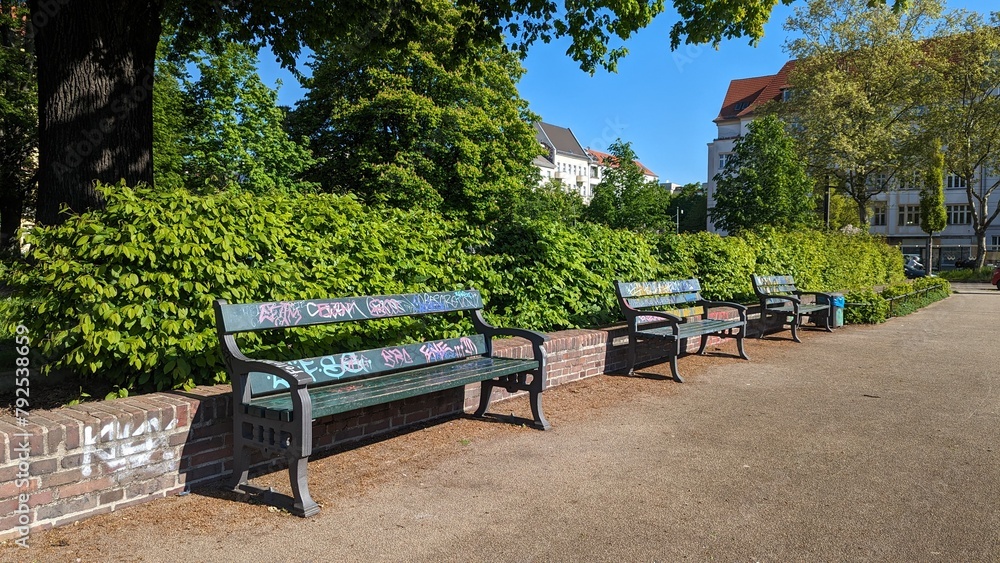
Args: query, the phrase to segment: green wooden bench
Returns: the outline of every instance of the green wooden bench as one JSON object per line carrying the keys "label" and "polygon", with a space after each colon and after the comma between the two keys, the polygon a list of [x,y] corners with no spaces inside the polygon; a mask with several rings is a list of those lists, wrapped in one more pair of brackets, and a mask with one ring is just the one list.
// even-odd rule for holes
{"label": "green wooden bench", "polygon": [[[483,303],[478,290],[457,291],[229,305],[224,299],[215,301],[217,329],[225,362],[233,385],[234,437],[234,469],[232,484],[234,491],[260,491],[247,483],[251,451],[256,450],[268,457],[279,455],[287,457],[293,496],[292,513],[308,518],[320,510],[308,492],[307,463],[312,450],[312,424],[315,419],[361,408],[481,382],[481,400],[475,416],[483,416],[488,409],[493,387],[529,392],[534,427],[545,430],[551,427],[542,414],[541,394],[546,380],[546,354],[543,346],[549,337],[533,331],[492,327],[482,316]],[[468,314],[477,333],[462,337],[283,361],[252,359],[241,353],[234,336],[239,333],[365,320],[427,315],[444,313]],[[530,360],[494,357],[492,339],[497,336],[521,337],[530,341],[534,355]]]}
{"label": "green wooden bench", "polygon": [[[802,322],[802,317],[821,314],[827,332],[832,332],[831,322],[830,305],[833,301],[833,296],[827,293],[804,291],[798,289],[795,284],[793,276],[764,276],[752,275],[753,290],[760,301],[761,320],[763,321],[769,317],[779,319],[782,328],[786,325],[790,325],[793,341],[801,342],[796,331]],[[803,296],[813,296],[815,302],[803,302]],[[764,331],[762,322],[761,330],[758,336],[762,339]],[[825,303],[816,302],[821,297],[825,299]]]}
{"label": "green wooden bench", "polygon": [[[749,360],[742,345],[747,323],[747,308],[740,304],[702,299],[700,295],[700,282],[696,279],[637,282],[615,281],[615,288],[621,310],[627,322],[629,336],[627,369],[630,374],[634,372],[637,342],[652,339],[665,341],[671,345],[670,364],[673,377],[677,382],[684,382],[678,373],[677,356],[686,349],[688,338],[701,338],[698,354],[703,354],[710,336],[714,335],[725,338],[736,338],[739,357]],[[730,309],[737,311],[738,318],[710,318],[711,308]]]}

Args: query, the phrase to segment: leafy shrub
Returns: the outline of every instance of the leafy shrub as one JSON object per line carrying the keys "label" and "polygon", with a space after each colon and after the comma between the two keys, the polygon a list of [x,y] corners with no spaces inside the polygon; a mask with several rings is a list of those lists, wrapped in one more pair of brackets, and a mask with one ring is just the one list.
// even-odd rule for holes
{"label": "leafy shrub", "polygon": [[[521,219],[490,232],[426,211],[364,207],[351,197],[319,194],[257,195],[234,193],[194,196],[187,192],[103,186],[107,208],[71,218],[63,225],[36,228],[27,236],[32,249],[27,260],[0,274],[16,295],[0,308],[0,316],[9,325],[25,322],[50,369],[70,369],[106,388],[141,391],[223,382],[226,378],[219,353],[211,302],[220,297],[236,303],[477,288],[482,291],[492,323],[546,331],[608,324],[620,320],[613,287],[614,279],[630,281],[699,277],[705,297],[748,302],[751,296],[750,273],[791,273],[809,290],[859,289],[902,278],[900,252],[871,237],[810,232],[721,237],[709,233],[649,235],[595,225]],[[434,316],[245,334],[242,344],[275,357],[302,357],[457,335],[472,330],[467,321]]]}
{"label": "leafy shrub", "polygon": [[845,296],[844,323],[849,324],[878,324],[886,321],[889,316],[889,303],[872,289],[849,291]]}
{"label": "leafy shrub", "polygon": [[590,223],[582,223],[571,227],[561,223],[525,220],[510,225],[497,234],[496,241],[490,251],[497,257],[496,266],[500,284],[492,290],[489,306],[511,325],[528,327],[546,331],[604,324],[617,320],[619,314],[613,284],[615,280],[639,280],[656,279],[662,276],[662,267],[656,259],[653,246],[643,235]]}
{"label": "leafy shrub", "polygon": [[[451,289],[487,285],[490,268],[486,258],[466,251],[484,240],[481,234],[431,213],[365,208],[349,197],[322,195],[256,196],[238,193],[195,197],[185,192],[103,187],[107,208],[71,218],[61,226],[36,228],[27,236],[32,248],[30,261],[15,268],[8,278],[13,289],[27,300],[19,311],[9,311],[9,321],[26,323],[39,351],[51,361],[47,368],[69,368],[85,376],[97,376],[123,388],[170,388],[225,381],[216,335],[212,302],[216,298],[245,302]],[[350,323],[327,330],[311,328],[270,335],[250,335],[248,342],[255,347],[280,343],[288,355],[318,355],[336,344],[357,350],[370,327]],[[459,327],[444,320],[420,322],[381,321],[380,332],[389,342],[431,333],[459,333]]]}
{"label": "leafy shrub", "polygon": [[857,291],[848,293],[844,300],[851,305],[845,307],[845,322],[874,324],[883,322],[891,316],[904,316],[950,295],[950,283],[946,280],[935,277],[916,278],[913,282],[903,281],[886,286],[880,294],[870,290]]}

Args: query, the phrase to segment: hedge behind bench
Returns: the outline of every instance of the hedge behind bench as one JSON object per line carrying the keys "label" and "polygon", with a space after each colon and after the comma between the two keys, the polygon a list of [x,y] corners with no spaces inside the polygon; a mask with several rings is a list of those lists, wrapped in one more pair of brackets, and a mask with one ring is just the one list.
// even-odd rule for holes
{"label": "hedge behind bench", "polygon": [[[488,229],[450,221],[434,213],[365,207],[349,197],[317,194],[254,196],[240,193],[194,196],[186,192],[104,187],[107,208],[72,218],[61,226],[34,229],[26,238],[32,247],[28,261],[11,265],[4,277],[17,297],[5,309],[6,331],[18,322],[28,325],[34,349],[48,358],[50,367],[69,368],[106,385],[132,389],[164,389],[225,381],[215,336],[211,300],[219,296],[237,302],[477,288],[483,292],[488,318],[497,325],[518,326],[544,331],[605,324],[619,320],[612,281],[699,277],[707,298],[746,300],[751,296],[750,274],[792,273],[804,288],[826,290],[861,288],[903,279],[900,252],[871,237],[811,232],[722,237],[706,233],[651,236],[584,223],[575,226],[527,220]],[[410,319],[270,335],[248,344],[297,355],[363,347],[362,342],[400,343],[461,333],[469,329],[442,319],[425,322]]]}

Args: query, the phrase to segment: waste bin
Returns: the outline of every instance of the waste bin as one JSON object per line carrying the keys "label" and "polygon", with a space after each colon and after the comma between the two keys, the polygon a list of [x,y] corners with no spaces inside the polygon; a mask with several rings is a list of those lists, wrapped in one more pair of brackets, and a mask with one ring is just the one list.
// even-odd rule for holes
{"label": "waste bin", "polygon": [[817,296],[817,302],[825,304],[830,302],[831,327],[842,327],[844,323],[843,318],[843,314],[845,303],[844,295],[839,293],[830,293],[831,300],[827,299],[826,295],[821,295]]}

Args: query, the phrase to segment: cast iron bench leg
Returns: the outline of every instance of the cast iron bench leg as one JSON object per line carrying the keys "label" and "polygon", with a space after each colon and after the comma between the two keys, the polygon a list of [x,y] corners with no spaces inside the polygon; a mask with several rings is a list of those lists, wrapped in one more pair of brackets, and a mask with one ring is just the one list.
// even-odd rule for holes
{"label": "cast iron bench leg", "polygon": [[300,458],[289,458],[289,472],[291,485],[293,492],[294,500],[291,512],[297,516],[308,517],[315,515],[320,511],[320,507],[311,497],[308,489],[307,474],[307,469],[308,457]]}
{"label": "cast iron bench leg", "polygon": [[627,356],[627,367],[626,372],[630,375],[634,374],[634,367],[636,359],[636,353],[635,348],[637,344],[637,338],[633,335],[629,335],[629,340]]}
{"label": "cast iron bench leg", "polygon": [[234,449],[234,467],[230,482],[230,488],[235,491],[239,492],[243,492],[242,486],[248,484],[249,462],[249,456],[247,447],[238,443],[240,438],[237,438],[237,443]]}
{"label": "cast iron bench leg", "polygon": [[705,334],[701,335],[701,340],[699,349],[697,353],[699,355],[703,355],[709,339],[709,334]]}
{"label": "cast iron bench leg", "polygon": [[480,401],[479,407],[478,407],[473,416],[478,417],[482,417],[487,412],[491,399],[492,391],[496,381],[490,380],[485,380],[481,382]]}
{"label": "cast iron bench leg", "polygon": [[793,314],[792,317],[791,329],[793,340],[796,342],[801,342],[801,341],[797,334],[797,329],[799,322],[799,314]]}
{"label": "cast iron bench leg", "polygon": [[675,381],[679,383],[684,383],[678,372],[677,362],[678,356],[680,352],[680,345],[681,339],[674,339],[674,348],[673,353],[670,357],[670,363],[672,375]]}
{"label": "cast iron bench leg", "polygon": [[551,430],[551,425],[545,418],[542,409],[542,402],[541,391],[530,391],[530,403],[536,429],[545,430]]}
{"label": "cast iron bench leg", "polygon": [[737,346],[740,357],[746,360],[750,359],[745,352],[743,341],[746,329],[744,325],[740,330],[736,338],[737,342]]}

